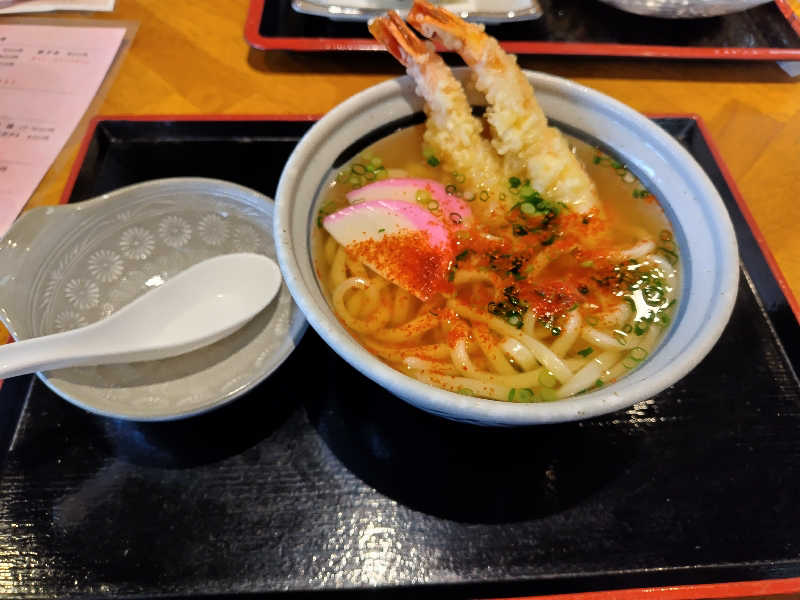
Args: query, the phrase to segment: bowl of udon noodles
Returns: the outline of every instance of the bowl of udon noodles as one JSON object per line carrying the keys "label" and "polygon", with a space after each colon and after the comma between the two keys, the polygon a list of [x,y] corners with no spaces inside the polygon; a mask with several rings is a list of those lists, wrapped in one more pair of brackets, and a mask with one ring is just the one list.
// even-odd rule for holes
{"label": "bowl of udon noodles", "polygon": [[[519,426],[580,420],[612,412],[654,397],[689,373],[713,347],[730,317],[738,285],[738,251],[731,222],[717,190],[689,153],[654,122],[605,94],[545,73],[524,71],[482,30],[419,0],[404,21],[394,14],[371,22],[370,31],[407,67],[409,75],[380,83],[353,96],[322,117],[299,142],[284,168],[277,191],[274,228],[279,264],[292,295],[314,329],[349,364],[409,404],[449,419],[482,425]],[[451,69],[408,26],[460,53],[468,66]]]}

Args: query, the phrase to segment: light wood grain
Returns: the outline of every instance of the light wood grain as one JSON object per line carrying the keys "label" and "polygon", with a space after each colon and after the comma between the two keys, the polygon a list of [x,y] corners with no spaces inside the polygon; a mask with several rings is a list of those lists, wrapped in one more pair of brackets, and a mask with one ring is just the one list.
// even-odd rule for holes
{"label": "light wood grain", "polygon": [[[356,56],[331,53],[306,54],[277,52],[268,53],[251,50],[242,36],[248,0],[198,0],[176,3],[159,0],[118,0],[114,12],[92,15],[62,13],[59,18],[115,19],[138,22],[138,33],[98,111],[100,115],[134,114],[322,114],[352,94],[402,72],[390,57],[377,53]],[[557,57],[522,57],[523,66],[567,77],[602,91],[645,113],[695,113],[705,121],[718,143],[722,157],[730,167],[794,294],[800,294],[800,261],[795,233],[796,197],[800,188],[800,153],[798,149],[800,113],[800,80],[791,79],[773,62],[664,61]],[[28,206],[57,203],[75,157],[74,142],[44,179]]]}

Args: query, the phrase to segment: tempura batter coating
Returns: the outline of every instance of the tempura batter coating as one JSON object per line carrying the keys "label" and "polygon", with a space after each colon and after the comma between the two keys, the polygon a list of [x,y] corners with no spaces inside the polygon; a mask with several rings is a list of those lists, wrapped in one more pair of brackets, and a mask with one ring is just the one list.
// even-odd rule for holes
{"label": "tempura batter coating", "polygon": [[533,187],[550,200],[563,203],[581,214],[597,212],[599,205],[595,186],[578,160],[571,151],[565,138],[557,129],[548,126],[547,118],[537,101],[528,79],[518,66],[514,56],[506,53],[495,39],[485,33],[482,26],[466,22],[447,10],[433,5],[425,0],[416,0],[408,16],[408,22],[421,33],[442,43],[445,47],[458,53],[472,70],[476,89],[485,95],[488,105],[485,116],[492,129],[492,144],[503,158],[505,173],[528,175]]}
{"label": "tempura batter coating", "polygon": [[[417,92],[425,101],[425,110],[427,115],[426,128],[423,139],[449,172],[457,172],[464,175],[466,186],[474,191],[476,195],[485,190],[491,193],[491,198],[497,198],[498,192],[506,184],[500,160],[489,141],[482,135],[483,122],[472,114],[472,108],[460,83],[438,54],[419,38],[415,34],[395,12],[391,11],[387,16],[375,19],[369,25],[370,32],[404,65],[417,86]],[[476,205],[476,210],[495,212],[506,209],[495,202]]]}

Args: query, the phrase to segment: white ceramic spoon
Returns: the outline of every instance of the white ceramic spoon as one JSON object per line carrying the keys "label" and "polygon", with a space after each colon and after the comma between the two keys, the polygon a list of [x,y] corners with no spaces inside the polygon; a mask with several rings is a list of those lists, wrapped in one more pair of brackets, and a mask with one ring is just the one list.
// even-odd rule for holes
{"label": "white ceramic spoon", "polygon": [[212,343],[236,331],[270,303],[281,287],[281,273],[275,262],[266,256],[249,253],[240,253],[218,256],[201,262],[181,272],[144,294],[105,319],[74,330],[20,341],[0,347],[0,379],[33,372],[68,367],[132,362],[158,359],[182,354]]}

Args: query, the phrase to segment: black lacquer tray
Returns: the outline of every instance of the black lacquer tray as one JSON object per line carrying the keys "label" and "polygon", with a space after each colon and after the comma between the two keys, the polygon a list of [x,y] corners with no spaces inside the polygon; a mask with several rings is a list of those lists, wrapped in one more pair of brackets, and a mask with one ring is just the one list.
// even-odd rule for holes
{"label": "black lacquer tray", "polygon": [[[0,593],[8,597],[232,597],[311,592],[424,597],[489,597],[800,577],[800,386],[792,365],[800,364],[799,326],[745,219],[697,121],[687,118],[662,118],[657,121],[691,151],[716,183],[731,213],[740,241],[743,275],[733,319],[716,347],[695,371],[665,392],[628,410],[583,422],[519,429],[486,429],[444,421],[400,402],[347,365],[310,329],[295,352],[274,375],[246,396],[213,413],[183,421],[160,424],[139,424],[98,417],[66,403],[32,376],[7,380],[0,390],[2,470],[0,478]],[[229,179],[271,195],[288,154],[310,123],[251,118],[244,120],[106,120],[95,123],[68,199],[76,202],[124,185],[156,177],[199,175]]]}
{"label": "black lacquer tray", "polygon": [[[630,14],[595,0],[539,0],[544,15],[537,20],[487,26],[487,32],[497,38],[508,51],[522,54],[625,56],[651,58],[777,60],[800,60],[800,20],[785,0],[780,0],[729,15],[698,19],[661,19]],[[299,13],[292,9],[290,0],[251,0],[244,35],[252,47],[267,50],[323,51],[371,50],[384,49],[369,34],[364,22],[340,21]]]}

